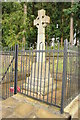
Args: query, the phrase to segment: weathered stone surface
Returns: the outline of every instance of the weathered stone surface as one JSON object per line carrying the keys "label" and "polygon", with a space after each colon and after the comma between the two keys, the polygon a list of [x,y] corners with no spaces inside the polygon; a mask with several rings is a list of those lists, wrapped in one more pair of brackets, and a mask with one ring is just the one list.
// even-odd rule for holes
{"label": "weathered stone surface", "polygon": [[27,78],[26,83],[26,85],[24,82],[23,87],[23,89],[26,89],[26,91],[30,91],[31,89],[31,92],[34,92],[38,94],[46,95],[48,92],[48,83],[49,85],[49,92],[51,92],[52,90],[52,80],[53,82],[53,90],[55,89],[56,85],[53,78],[51,76],[49,68],[49,64],[47,62],[46,67],[45,69],[45,63],[44,62],[42,63],[35,63],[37,64],[33,63],[31,73],[29,78]]}
{"label": "weathered stone surface", "polygon": [[[49,22],[50,24],[50,17],[45,15],[45,10],[43,9],[39,10],[38,11],[38,15],[36,19],[34,20],[34,24],[38,29],[37,43],[37,50],[45,50],[45,27],[46,27]],[[37,53],[37,62],[42,62],[42,53],[38,54],[40,53]],[[45,53],[43,53],[43,62],[45,62]],[[40,57],[39,58],[39,56],[40,56]]]}
{"label": "weathered stone surface", "polygon": [[2,111],[0,111],[0,120],[2,119]]}
{"label": "weathered stone surface", "polygon": [[38,118],[36,114],[34,113],[36,112],[32,112],[31,114],[25,116],[25,118]]}
{"label": "weathered stone surface", "polygon": [[[4,107],[3,105],[3,112],[2,110],[3,114],[3,118],[63,118],[61,119],[66,118],[70,117],[69,116],[65,114],[62,114],[62,115],[58,112],[60,111],[56,111],[54,105],[53,107],[52,105],[53,109],[52,110],[49,108],[52,108],[48,106],[50,105],[44,104],[38,101],[36,103],[36,100],[29,98],[28,97],[18,93],[19,94],[12,96],[14,97],[9,98],[6,100],[5,101],[7,101],[5,105]],[[14,106],[14,103],[13,105],[14,107],[10,106],[8,108],[7,106],[8,102],[12,103],[11,101],[16,101],[15,103],[17,104]],[[55,110],[56,112],[54,113]],[[3,103],[4,104],[4,100]]]}
{"label": "weathered stone surface", "polygon": [[2,108],[11,107],[15,107],[17,100],[12,98],[11,96],[10,98],[9,98],[5,100],[4,101],[3,103],[2,101]]}
{"label": "weathered stone surface", "polygon": [[80,113],[80,95],[78,95],[69,105],[65,107],[64,111],[68,113],[71,113],[69,114],[73,117],[71,118],[79,118],[78,110]]}
{"label": "weathered stone surface", "polygon": [[21,118],[20,114],[19,116],[13,113],[14,114],[11,114],[5,118]]}
{"label": "weathered stone surface", "polygon": [[17,117],[17,115],[23,117],[24,117],[32,112],[33,108],[33,106],[26,103],[21,103],[23,102],[19,103],[14,109],[14,112]]}
{"label": "weathered stone surface", "polygon": [[62,116],[57,116],[56,114],[52,114],[48,111],[43,109],[39,109],[36,113],[39,119],[40,118],[62,118]]}
{"label": "weathered stone surface", "polygon": [[2,118],[7,118],[10,114],[11,116],[12,112],[9,108],[9,110],[5,109],[6,110],[2,110]]}

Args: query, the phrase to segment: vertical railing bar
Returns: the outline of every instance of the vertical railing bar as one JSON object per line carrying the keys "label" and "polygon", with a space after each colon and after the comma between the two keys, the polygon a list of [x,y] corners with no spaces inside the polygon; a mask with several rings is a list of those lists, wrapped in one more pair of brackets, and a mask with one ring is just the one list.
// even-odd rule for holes
{"label": "vertical railing bar", "polygon": [[25,47],[23,43],[23,50],[22,48],[23,52],[22,56],[23,58],[23,72],[22,77],[23,75],[22,80],[22,94],[23,92],[23,83],[24,85],[24,89],[25,87],[25,81],[24,83],[25,79],[24,75],[25,77],[24,70],[25,58]]}
{"label": "vertical railing bar", "polygon": [[[71,75],[70,68],[70,64],[71,66],[70,61],[70,50],[69,52],[69,99],[70,97],[70,92],[71,88],[70,87],[71,77],[70,73]],[[69,51],[70,49],[70,43],[69,45]]]}
{"label": "vertical railing bar", "polygon": [[25,95],[26,93],[26,86],[27,88],[26,84],[27,74],[27,51],[26,53],[26,66],[25,77]]}
{"label": "vertical railing bar", "polygon": [[71,96],[70,94],[71,99],[70,102],[72,100],[73,92],[72,94],[73,84],[73,54],[72,52],[71,63]]}
{"label": "vertical railing bar", "polygon": [[[65,62],[66,66],[66,70],[65,79],[66,77],[65,82],[66,86],[65,87],[65,96],[67,100],[67,51],[66,53],[66,64]],[[67,47],[67,46],[66,45],[66,47]]]}
{"label": "vertical railing bar", "polygon": [[[54,75],[54,56],[55,52],[53,50],[53,68],[52,72],[53,70],[52,77],[52,86],[51,99],[51,103],[52,105],[53,95],[53,87],[54,83],[53,85]],[[54,49],[55,51],[55,46]]]}
{"label": "vertical railing bar", "polygon": [[[76,82],[76,84],[75,84],[75,94],[76,94],[76,90],[77,90],[76,84],[78,84],[76,81],[77,81],[77,78],[75,78],[75,76],[77,77],[78,75],[77,75],[77,64],[76,64],[77,63],[77,58],[79,56],[75,55],[75,60],[76,62],[75,62],[75,72],[74,72],[75,74],[74,74],[74,82]],[[76,53],[77,54],[77,53]],[[76,80],[75,80],[76,79]]]}
{"label": "vertical railing bar", "polygon": [[[4,58],[6,54],[4,54],[3,58],[2,62],[3,60],[3,62],[2,66],[3,64],[2,69],[2,74],[4,70],[5,72],[6,64],[6,59]],[[3,83],[2,87],[4,87],[2,89],[3,97],[5,97],[5,89],[4,91],[5,85]],[[7,79],[4,79],[4,83],[6,80]],[[3,70],[3,68],[4,68],[4,69]]]}
{"label": "vertical railing bar", "polygon": [[12,51],[12,45],[11,47],[11,53]]}
{"label": "vertical railing bar", "polygon": [[[69,66],[69,75],[68,73],[69,81],[69,89],[68,96],[70,96],[70,92],[69,94],[70,90],[70,65]],[[70,57],[70,52],[68,56]],[[69,59],[69,64],[70,64],[70,60]]]}
{"label": "vertical railing bar", "polygon": [[[10,69],[9,67],[8,74],[8,98],[9,96],[9,86],[10,74]],[[9,49],[9,65],[10,63],[10,47]]]}
{"label": "vertical railing bar", "polygon": [[14,87],[14,94],[17,94],[17,69],[18,57],[18,45],[16,43],[15,48],[15,74]]}
{"label": "vertical railing bar", "polygon": [[49,64],[48,75],[48,83],[47,96],[47,103],[48,101],[49,90],[49,86],[50,74],[50,48],[49,51],[49,62],[48,66]]}
{"label": "vertical railing bar", "polygon": [[[4,93],[8,90],[5,91],[5,85],[3,82],[2,87],[2,97],[7,99],[7,93]],[[4,79],[4,82],[6,81],[6,76]],[[7,86],[7,81],[6,84]]]}
{"label": "vertical railing bar", "polygon": [[[78,49],[77,60],[77,76],[79,76],[79,75],[80,65],[79,67],[80,63],[80,56],[79,51]],[[80,89],[79,84],[80,86],[79,82],[80,83],[78,78],[80,77],[77,77],[77,95],[79,93]],[[79,47],[80,49],[80,46]]]}
{"label": "vertical railing bar", "polygon": [[[77,71],[76,67],[76,63],[75,61],[74,68],[74,82],[73,86],[75,85],[75,87],[72,88],[74,88],[75,94],[76,94],[76,84],[77,80],[75,76],[76,76],[76,71]],[[75,53],[74,55],[74,60],[78,61],[76,59]]]}
{"label": "vertical railing bar", "polygon": [[22,94],[23,92],[23,64],[24,66],[23,59],[23,43],[22,46]]}
{"label": "vertical railing bar", "polygon": [[[11,82],[12,76],[11,69],[11,65],[10,68],[10,88],[11,86]],[[12,54],[12,50],[11,52],[10,50],[11,54],[10,55]],[[10,60],[11,60],[11,56],[10,56]],[[11,93],[10,91],[10,95],[11,97]],[[12,63],[11,62],[11,64],[12,64]]]}
{"label": "vertical railing bar", "polygon": [[[77,59],[77,55],[76,54],[78,53],[74,54],[74,58],[76,62],[75,61],[74,68],[75,69],[74,72],[74,83],[73,87],[76,95],[76,88],[77,78],[75,76],[79,76],[77,75],[76,75],[77,69],[76,65],[77,61],[76,57]],[[75,88],[74,86],[75,84]]]}
{"label": "vertical railing bar", "polygon": [[[23,84],[24,84],[24,59],[26,59],[24,58],[25,57],[25,52],[23,48],[23,54],[22,55],[23,55],[23,75],[22,75],[23,77],[22,78],[23,78],[22,80],[22,93],[23,93]],[[24,47],[23,47],[24,48]]]}
{"label": "vertical railing bar", "polygon": [[15,46],[13,46],[13,50],[15,53]]}
{"label": "vertical railing bar", "polygon": [[[41,69],[40,82],[40,100],[41,98],[41,93],[42,95],[41,90],[42,77],[42,72],[43,60],[43,50],[41,56],[42,56],[41,59]],[[42,45],[42,51],[43,49],[43,43]]]}
{"label": "vertical railing bar", "polygon": [[[6,85],[6,97],[7,95],[7,78],[5,76]],[[5,66],[6,68],[6,57],[5,59]],[[2,85],[4,86],[4,84]],[[4,89],[4,87],[2,88]],[[5,70],[6,70],[7,69],[5,69]],[[5,92],[4,90],[3,91]],[[3,94],[4,96],[4,93]]]}
{"label": "vertical railing bar", "polygon": [[56,102],[57,92],[57,78],[58,68],[59,56],[59,46],[60,48],[59,43],[58,41],[58,53],[57,58],[57,62],[56,75],[56,81],[55,94],[55,104],[56,106]]}
{"label": "vertical railing bar", "polygon": [[67,90],[68,88],[67,93],[67,100],[69,97],[69,73],[68,75],[68,86]]}
{"label": "vertical railing bar", "polygon": [[[6,99],[8,97],[7,92],[8,94],[7,88],[8,90],[7,82],[7,78],[9,77],[6,77]],[[8,59],[8,54],[7,56],[7,61]]]}
{"label": "vertical railing bar", "polygon": [[[23,66],[22,61],[22,48],[21,51],[21,79],[22,79],[22,64]],[[20,85],[20,92],[23,92],[21,91],[22,85],[22,80],[21,80]]]}
{"label": "vertical railing bar", "polygon": [[[77,68],[76,72],[76,76],[78,76],[78,71],[79,71],[78,68],[78,61],[79,63],[78,58],[79,60],[78,56],[79,57],[77,52],[76,61],[76,70]],[[79,92],[78,88],[79,90],[78,83],[78,77],[77,78],[76,89],[77,91],[75,92],[79,93],[78,90]]]}
{"label": "vertical railing bar", "polygon": [[[35,66],[33,72],[34,70],[34,87],[35,85],[33,92],[34,93],[35,91],[36,94],[35,98],[36,97],[37,98],[37,81],[35,83],[35,77],[36,79],[37,80],[37,76],[36,72],[37,72],[36,66],[37,62],[36,58],[37,52],[33,52],[35,53]],[[34,47],[37,47],[37,44],[36,41]],[[33,96],[34,98],[34,95]],[[36,90],[35,90],[35,89],[36,89]]]}
{"label": "vertical railing bar", "polygon": [[[14,60],[12,63],[12,88],[13,86],[13,64]],[[13,93],[12,94],[13,96]]]}
{"label": "vertical railing bar", "polygon": [[[74,69],[73,78],[73,87],[74,93],[75,95],[76,91],[76,86],[74,86],[75,85],[76,85],[75,79],[76,79],[75,75],[76,77],[76,63],[72,64],[74,65]],[[75,53],[74,56],[74,61],[72,62],[75,62]]]}
{"label": "vertical railing bar", "polygon": [[[7,74],[8,72],[7,79],[8,77],[7,84],[7,99],[8,97],[8,93],[9,85],[8,87],[9,79],[9,69],[8,71]],[[8,55],[8,63],[9,61],[9,53]]]}
{"label": "vertical railing bar", "polygon": [[[66,96],[65,94],[67,100],[67,89],[68,91],[67,82],[67,58],[66,60],[66,77],[65,75],[66,79],[65,82],[66,86],[65,88],[65,92]],[[66,54],[66,56],[67,56],[67,55]]]}
{"label": "vertical railing bar", "polygon": [[23,42],[22,44],[22,94],[23,92]]}
{"label": "vertical railing bar", "polygon": [[[70,98],[71,96],[71,87],[72,79],[71,81],[72,77],[72,62],[71,57],[70,60]],[[71,52],[70,54],[70,57],[72,56]]]}
{"label": "vertical railing bar", "polygon": [[[74,64],[73,62],[74,60],[74,53],[72,53],[72,97],[73,95],[74,82],[74,70],[73,72],[74,66],[73,68]],[[74,92],[75,94],[75,91]]]}
{"label": "vertical railing bar", "polygon": [[66,69],[66,56],[67,52],[66,39],[64,42],[64,54],[63,67],[63,74],[62,83],[62,87],[61,100],[61,109],[60,110],[62,114],[64,110],[64,102],[65,98],[64,100],[65,94],[65,85],[66,87],[65,82]]}
{"label": "vertical railing bar", "polygon": [[[36,75],[35,77],[36,73],[36,55],[35,58],[35,62],[34,73],[34,85],[33,89],[34,87],[33,92],[33,96],[34,98],[35,86],[35,79]],[[37,86],[37,85],[36,84],[36,86]],[[37,88],[36,87],[36,89],[37,89]],[[37,94],[36,93],[36,95],[37,95]]]}
{"label": "vertical railing bar", "polygon": [[[39,67],[40,63],[39,65],[40,61],[39,63],[40,57],[40,51],[39,51],[38,60],[38,69],[37,82],[37,98],[38,96],[38,91],[39,79]],[[40,50],[40,43],[39,45],[39,50]],[[38,55],[38,52],[37,53]]]}
{"label": "vertical railing bar", "polygon": [[[28,76],[30,74],[30,59],[31,51],[29,51],[29,61],[28,70]],[[28,81],[27,90],[27,94],[28,96],[29,88],[29,76],[28,77]]]}
{"label": "vertical railing bar", "polygon": [[[44,100],[45,92],[45,88],[46,76],[46,55],[45,56],[45,71],[44,82],[44,88],[43,92],[44,90],[43,95],[43,102]],[[45,54],[47,53],[47,49],[45,52]]]}
{"label": "vertical railing bar", "polygon": [[31,86],[33,86],[34,87],[32,82],[32,78],[33,68],[33,51],[32,49],[31,60],[32,58],[31,63],[31,72],[30,85],[30,97],[31,95]]}
{"label": "vertical railing bar", "polygon": [[[10,83],[10,88],[11,86],[13,81],[11,80],[13,79],[12,72],[12,64],[14,60],[13,60],[11,64],[11,65],[10,69],[11,67],[10,72],[11,76]],[[13,54],[12,47],[11,45],[11,55],[13,59]],[[11,93],[10,91],[10,95],[11,97]]]}
{"label": "vertical railing bar", "polygon": [[[69,97],[69,56],[67,61],[68,61],[68,67],[67,72],[68,70],[68,76],[67,77],[68,81],[67,92],[67,100]],[[69,55],[69,53],[67,54]]]}

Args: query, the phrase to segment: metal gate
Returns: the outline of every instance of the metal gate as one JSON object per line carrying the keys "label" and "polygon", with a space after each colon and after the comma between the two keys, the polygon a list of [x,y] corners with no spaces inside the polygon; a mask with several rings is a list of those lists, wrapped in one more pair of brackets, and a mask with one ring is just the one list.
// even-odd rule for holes
{"label": "metal gate", "polygon": [[[18,67],[19,73],[18,71],[19,75],[21,71],[22,77],[21,75],[20,88],[20,93],[24,94],[30,97],[35,99],[46,103],[52,105],[56,106],[60,108],[61,104],[61,100],[62,84],[62,75],[63,71],[62,70],[60,74],[59,68],[58,65],[63,64],[63,52],[64,51],[59,49],[59,43],[58,44],[58,49],[40,50],[29,49],[29,50],[18,51]],[[45,55],[45,62],[43,59],[44,53]],[[38,62],[37,59],[37,54],[39,55],[38,58]],[[60,69],[64,67],[63,66],[59,66],[61,67]],[[60,57],[61,55],[62,57]]]}
{"label": "metal gate", "polygon": [[2,81],[1,80],[2,88],[2,99],[5,99],[13,95],[14,95],[14,90],[13,92],[14,88],[15,76],[15,50],[12,48],[4,47],[6,48],[2,48],[0,52],[1,62],[1,76],[0,74]]}

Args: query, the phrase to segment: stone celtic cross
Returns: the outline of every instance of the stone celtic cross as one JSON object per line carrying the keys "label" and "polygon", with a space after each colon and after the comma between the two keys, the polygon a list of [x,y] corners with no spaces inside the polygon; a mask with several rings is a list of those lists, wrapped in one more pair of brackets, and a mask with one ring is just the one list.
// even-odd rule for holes
{"label": "stone celtic cross", "polygon": [[[45,50],[45,27],[46,27],[49,22],[50,24],[50,17],[45,15],[45,11],[46,10],[42,9],[38,11],[38,15],[36,19],[34,20],[34,24],[38,29],[37,43],[37,50]],[[40,60],[39,57],[39,53],[37,53],[37,62],[42,62],[41,56],[42,58],[42,53],[40,53]],[[45,60],[45,53],[43,53],[43,63]]]}

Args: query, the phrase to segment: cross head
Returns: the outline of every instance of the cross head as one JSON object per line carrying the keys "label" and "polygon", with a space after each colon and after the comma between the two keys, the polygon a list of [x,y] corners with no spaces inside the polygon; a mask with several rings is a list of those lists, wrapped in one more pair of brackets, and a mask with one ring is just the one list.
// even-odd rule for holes
{"label": "cross head", "polygon": [[41,25],[41,27],[46,27],[49,22],[50,24],[50,17],[45,15],[45,11],[46,10],[42,9],[38,11],[38,15],[36,19],[34,20],[34,24],[38,29]]}

